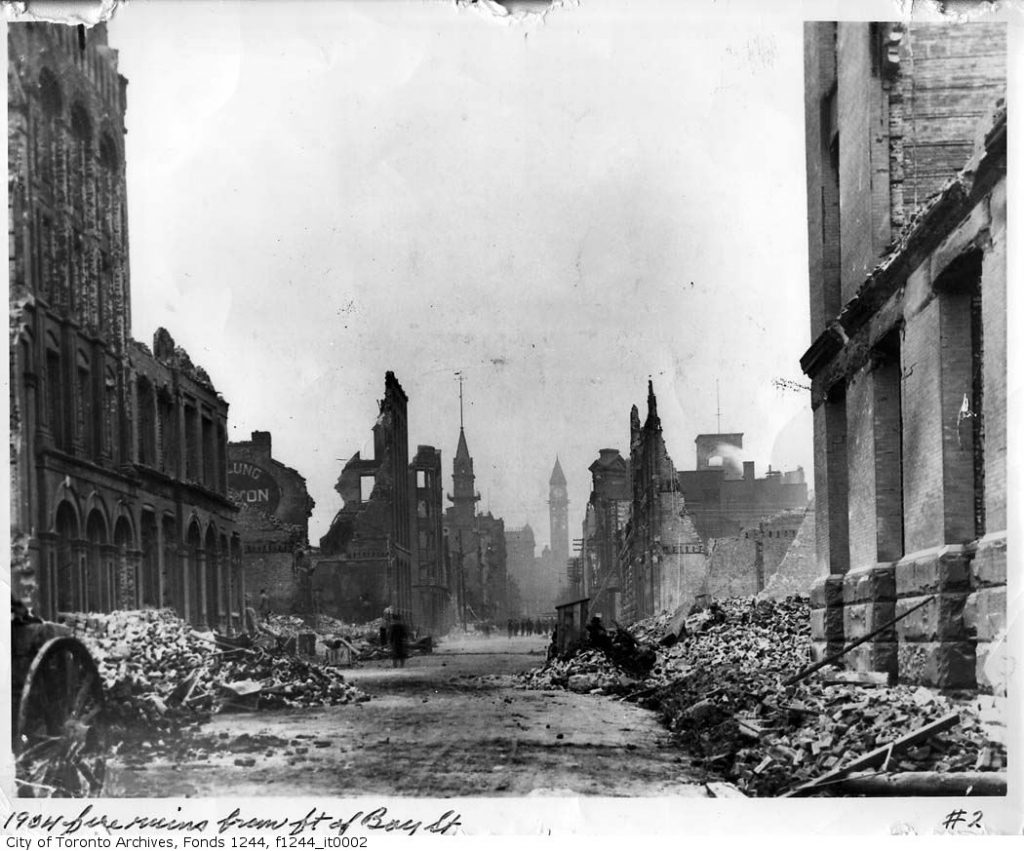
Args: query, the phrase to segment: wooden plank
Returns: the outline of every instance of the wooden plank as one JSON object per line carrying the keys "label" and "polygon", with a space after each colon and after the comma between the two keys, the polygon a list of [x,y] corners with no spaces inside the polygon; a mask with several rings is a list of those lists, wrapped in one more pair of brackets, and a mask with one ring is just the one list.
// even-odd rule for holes
{"label": "wooden plank", "polygon": [[876,797],[895,796],[1004,796],[1007,789],[1007,775],[1003,772],[954,772],[915,771],[895,773],[855,775],[841,780],[828,787],[848,794]]}
{"label": "wooden plank", "polygon": [[853,649],[885,631],[907,616],[935,599],[933,594],[921,602],[903,612],[894,618],[878,627],[866,635],[848,644],[836,653],[829,656],[824,659],[805,668],[797,674],[783,682],[783,686],[792,685],[800,681],[810,674],[836,661]]}
{"label": "wooden plank", "polygon": [[815,786],[832,782],[855,771],[876,767],[884,762],[890,755],[915,745],[925,740],[930,736],[947,730],[959,723],[960,717],[958,712],[954,712],[862,756],[841,767],[818,778],[801,785],[786,793],[781,797],[795,797],[804,795],[813,790]]}

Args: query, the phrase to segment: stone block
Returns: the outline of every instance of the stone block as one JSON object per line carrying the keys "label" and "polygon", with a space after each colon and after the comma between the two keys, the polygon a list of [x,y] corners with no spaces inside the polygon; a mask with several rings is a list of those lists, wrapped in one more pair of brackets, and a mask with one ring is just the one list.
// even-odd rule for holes
{"label": "stone block", "polygon": [[[844,607],[844,639],[849,642],[867,635],[894,618],[895,602],[869,603],[852,603]],[[896,641],[895,627],[889,627],[877,636],[873,641]]]}
{"label": "stone block", "polygon": [[844,658],[847,666],[853,671],[879,671],[893,674],[897,673],[898,663],[897,643],[893,641],[882,641],[878,642],[868,642],[849,651]]}
{"label": "stone block", "polygon": [[843,605],[843,575],[834,574],[825,577],[821,577],[813,583],[810,589],[810,602],[812,610]]}
{"label": "stone block", "polygon": [[959,548],[954,549],[949,547],[929,553],[925,556],[899,562],[895,566],[896,593],[898,597],[916,596],[939,592],[968,591],[971,578],[970,555]]}
{"label": "stone block", "polygon": [[851,571],[844,576],[843,589],[844,604],[888,601],[895,601],[895,566],[891,564],[884,564],[865,569]]}
{"label": "stone block", "polygon": [[[900,641],[919,642],[966,640],[968,637],[964,623],[965,594],[936,594],[930,602],[905,617],[896,624],[896,632]],[[898,600],[895,605],[895,613],[897,617],[923,601],[926,597],[912,597]]]}
{"label": "stone block", "polygon": [[976,638],[980,641],[992,641],[1007,627],[1007,599],[1005,586],[981,588],[968,596],[965,603],[963,617],[965,628],[968,635]]}
{"label": "stone block", "polygon": [[1006,584],[1006,540],[1004,536],[993,540],[983,540],[979,542],[972,561],[972,586],[977,587],[1000,585]]}
{"label": "stone block", "polygon": [[833,642],[838,641],[841,645],[844,634],[844,622],[843,607],[812,609],[810,613],[811,639]]}
{"label": "stone block", "polygon": [[979,689],[988,693],[1000,696],[1006,696],[1010,672],[1010,663],[1005,640],[987,642],[978,641],[975,648],[976,654],[976,675],[977,685]]}
{"label": "stone block", "polygon": [[974,688],[976,684],[976,656],[973,642],[900,642],[898,646],[898,674],[900,683],[914,683],[940,688]]}

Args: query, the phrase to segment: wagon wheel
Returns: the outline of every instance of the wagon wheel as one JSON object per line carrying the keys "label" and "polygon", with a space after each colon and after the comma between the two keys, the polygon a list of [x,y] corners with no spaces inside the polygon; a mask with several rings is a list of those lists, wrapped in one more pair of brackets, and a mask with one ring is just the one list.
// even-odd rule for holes
{"label": "wagon wheel", "polygon": [[18,708],[15,733],[16,775],[20,795],[26,797],[84,797],[100,794],[105,773],[106,739],[102,715],[104,698],[102,685],[96,665],[84,646],[74,638],[60,637],[45,642],[34,657],[25,678]]}

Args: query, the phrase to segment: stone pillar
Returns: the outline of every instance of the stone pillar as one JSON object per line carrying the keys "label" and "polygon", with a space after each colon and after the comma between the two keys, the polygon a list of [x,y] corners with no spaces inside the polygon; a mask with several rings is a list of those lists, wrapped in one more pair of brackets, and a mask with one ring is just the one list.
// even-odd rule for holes
{"label": "stone pillar", "polygon": [[814,410],[815,486],[818,514],[825,521],[816,523],[816,550],[819,569],[825,574],[811,587],[811,651],[814,658],[819,659],[839,651],[844,646],[843,579],[850,566],[848,499],[847,423],[845,388],[839,387],[831,392]]}
{"label": "stone pillar", "polygon": [[947,688],[970,688],[976,685],[976,652],[964,621],[964,607],[971,588],[971,549],[963,545],[975,538],[974,487],[974,447],[971,422],[959,416],[963,398],[972,388],[972,361],[969,293],[945,289],[906,323],[904,362],[915,366],[905,371],[903,393],[904,516],[907,555],[896,564],[897,616],[934,594],[932,601],[897,624],[900,680]]}

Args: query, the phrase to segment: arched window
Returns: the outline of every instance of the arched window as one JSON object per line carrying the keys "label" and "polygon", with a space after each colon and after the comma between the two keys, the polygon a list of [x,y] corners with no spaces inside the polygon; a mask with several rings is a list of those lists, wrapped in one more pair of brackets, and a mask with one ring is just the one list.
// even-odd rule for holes
{"label": "arched window", "polygon": [[71,128],[74,147],[68,172],[70,180],[69,190],[75,215],[83,218],[87,204],[86,198],[90,169],[90,154],[93,133],[92,124],[87,111],[81,103],[75,103],[71,110]]}
{"label": "arched window", "polygon": [[116,377],[113,369],[108,367],[105,372],[104,381],[103,439],[106,452],[115,466],[120,463],[120,420]]}
{"label": "arched window", "polygon": [[116,551],[116,559],[115,568],[111,577],[112,585],[110,594],[111,601],[119,608],[135,608],[138,604],[140,578],[136,575],[129,551],[134,548],[134,537],[130,521],[125,517],[120,517],[115,527],[114,540]]}
{"label": "arched window", "polygon": [[202,572],[202,538],[198,522],[194,518],[189,527],[186,542],[187,563],[188,567],[186,573],[187,589],[188,619],[194,626],[201,626],[203,619],[200,603],[202,596],[201,590]]}
{"label": "arched window", "polygon": [[63,98],[60,86],[54,74],[48,68],[44,68],[40,71],[39,80],[39,99],[44,112],[51,117],[58,117],[63,108]]}
{"label": "arched window", "polygon": [[205,555],[205,571],[206,585],[205,604],[206,608],[205,617],[205,625],[210,628],[218,628],[220,623],[220,591],[221,581],[219,573],[220,569],[217,535],[212,523],[208,528],[204,543]]}
{"label": "arched window", "polygon": [[85,457],[92,458],[96,455],[94,395],[92,385],[92,375],[88,355],[79,349],[77,360],[77,426],[79,438]]}
{"label": "arched window", "polygon": [[86,534],[88,545],[86,556],[85,597],[83,608],[86,611],[105,611],[109,608],[108,601],[112,583],[106,562],[104,550],[108,539],[106,525],[102,514],[97,510],[93,510],[89,516],[86,527]]}
{"label": "arched window", "polygon": [[47,423],[53,438],[55,447],[63,450],[67,448],[66,440],[67,430],[64,414],[64,387],[60,349],[55,339],[48,335],[46,351],[45,378],[46,408]]}
{"label": "arched window", "polygon": [[74,511],[67,502],[62,502],[58,508],[55,521],[55,529],[57,536],[55,551],[54,578],[55,594],[54,604],[56,612],[73,612],[83,608],[81,604],[80,578],[72,543],[79,537],[77,518]]}
{"label": "arched window", "polygon": [[52,182],[56,137],[55,127],[63,110],[63,98],[57,78],[49,69],[44,68],[40,73],[38,87],[39,98],[42,114],[36,125],[36,141],[32,147],[34,169],[37,176],[47,185]]}
{"label": "arched window", "polygon": [[137,383],[138,425],[138,463],[142,465],[154,466],[156,462],[156,433],[155,410],[155,398],[153,386],[146,377],[140,376]]}

